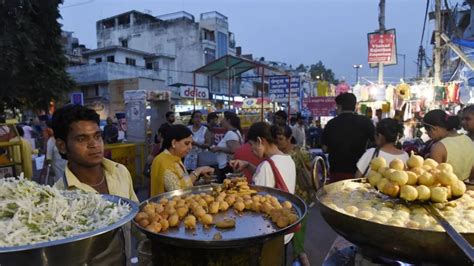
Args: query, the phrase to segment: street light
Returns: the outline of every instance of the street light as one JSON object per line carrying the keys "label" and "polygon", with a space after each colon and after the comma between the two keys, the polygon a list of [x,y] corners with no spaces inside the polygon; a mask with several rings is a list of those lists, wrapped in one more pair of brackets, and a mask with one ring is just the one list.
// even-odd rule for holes
{"label": "street light", "polygon": [[359,65],[354,64],[353,67],[355,69],[356,73],[356,84],[360,83],[359,82],[359,69],[363,67],[360,63]]}
{"label": "street light", "polygon": [[405,74],[406,66],[405,62],[406,58],[406,54],[401,54],[397,53],[397,56],[402,56],[403,58],[403,80],[405,80]]}

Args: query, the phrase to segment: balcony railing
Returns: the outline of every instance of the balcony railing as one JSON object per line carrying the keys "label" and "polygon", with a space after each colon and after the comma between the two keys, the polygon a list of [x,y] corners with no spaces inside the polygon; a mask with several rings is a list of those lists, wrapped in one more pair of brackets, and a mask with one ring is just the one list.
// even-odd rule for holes
{"label": "balcony railing", "polygon": [[184,11],[179,11],[181,12],[177,12],[161,15],[156,17],[159,19],[164,20],[171,20],[183,18],[186,18],[191,20],[194,21],[194,19],[195,19],[193,15],[189,13]]}

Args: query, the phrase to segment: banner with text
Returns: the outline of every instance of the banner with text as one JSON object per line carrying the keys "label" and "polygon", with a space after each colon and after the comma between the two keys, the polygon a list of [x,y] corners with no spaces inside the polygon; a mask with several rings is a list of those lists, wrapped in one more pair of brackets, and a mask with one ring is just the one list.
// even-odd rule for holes
{"label": "banner with text", "polygon": [[303,109],[309,110],[313,116],[335,116],[336,108],[335,97],[308,97],[303,100]]}
{"label": "banner with text", "polygon": [[396,47],[396,34],[394,29],[386,31],[382,34],[378,32],[368,33],[368,62],[371,67],[376,67],[379,63],[383,63],[385,65],[393,65],[397,64]]}
{"label": "banner with text", "polygon": [[[288,89],[289,77],[270,77],[269,80],[269,94],[272,99],[276,102],[284,103],[288,101]],[[291,93],[290,97],[296,99],[299,97],[300,83],[300,77],[296,76],[291,78],[291,87],[290,91]]]}

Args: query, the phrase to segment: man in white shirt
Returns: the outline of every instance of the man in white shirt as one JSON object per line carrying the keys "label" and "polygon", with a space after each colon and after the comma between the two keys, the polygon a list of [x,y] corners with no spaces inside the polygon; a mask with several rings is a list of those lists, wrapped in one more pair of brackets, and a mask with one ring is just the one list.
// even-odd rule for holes
{"label": "man in white shirt", "polygon": [[295,139],[296,143],[297,146],[301,147],[305,147],[306,145],[305,123],[305,119],[299,111],[297,114],[297,122],[292,128],[292,134]]}

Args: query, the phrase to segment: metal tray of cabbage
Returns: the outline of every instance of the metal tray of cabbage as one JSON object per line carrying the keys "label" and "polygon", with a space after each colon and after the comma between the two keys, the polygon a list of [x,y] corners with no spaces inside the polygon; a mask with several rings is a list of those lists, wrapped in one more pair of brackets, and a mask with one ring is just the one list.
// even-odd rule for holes
{"label": "metal tray of cabbage", "polygon": [[[0,265],[4,266],[9,265],[84,265],[94,263],[91,258],[96,257],[98,253],[107,249],[116,238],[119,231],[120,227],[132,220],[138,212],[138,204],[128,199],[112,195],[102,195],[102,197],[108,201],[116,203],[120,202],[129,204],[131,209],[130,213],[111,225],[97,229],[93,231],[76,235],[75,236],[56,240],[27,245],[7,247],[0,248]],[[123,259],[125,260],[124,254],[122,254]],[[123,239],[120,235],[118,239]],[[96,263],[101,263],[99,259]]]}
{"label": "metal tray of cabbage", "polygon": [[[416,263],[435,263],[457,265],[470,265],[463,253],[440,227],[432,222],[433,229],[408,228],[413,224],[391,224],[386,221],[373,219],[367,220],[350,214],[329,201],[327,195],[341,196],[336,194],[366,182],[366,179],[351,179],[328,184],[318,191],[317,196],[321,214],[326,221],[337,233],[356,245],[369,254]],[[460,198],[449,202],[458,206],[469,205],[469,207],[464,208],[461,214],[470,216],[465,222],[469,222],[474,216],[474,205],[470,196],[472,192],[468,192]],[[351,200],[352,204],[362,200],[374,207],[393,204],[391,203],[381,202],[376,193],[364,193],[362,199]],[[396,205],[395,208],[419,212],[424,215],[424,208],[420,206],[409,204],[405,207]],[[474,244],[474,230],[462,233],[470,244]],[[366,190],[374,189],[367,185]],[[350,206],[345,209],[351,212]],[[456,215],[452,210],[451,214]]]}
{"label": "metal tray of cabbage", "polygon": [[[257,195],[265,195],[269,194],[275,197],[281,202],[286,201],[290,201],[298,217],[297,221],[284,228],[279,228],[268,218],[264,214],[251,211],[245,211],[241,214],[237,214],[232,207],[226,210],[213,215],[214,222],[228,218],[235,219],[235,227],[227,229],[220,229],[213,226],[204,227],[201,223],[197,222],[195,229],[185,229],[183,222],[177,227],[169,228],[165,232],[155,233],[151,232],[140,226],[135,220],[133,221],[152,241],[156,241],[170,245],[193,248],[198,247],[212,248],[241,247],[260,242],[264,242],[270,239],[290,233],[301,221],[306,214],[307,208],[305,204],[298,196],[276,189],[267,187],[250,185],[250,188],[257,191]],[[148,199],[140,204],[140,210],[149,202],[159,202],[162,198],[171,199],[177,196],[184,196],[192,194],[199,194],[203,193],[210,194],[212,191],[212,185],[204,185],[182,190],[178,190],[161,194],[161,195]],[[220,240],[214,240],[215,234],[220,234]]]}

